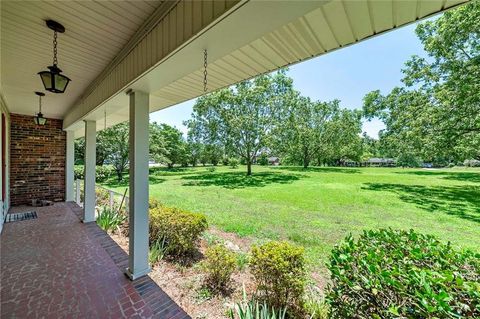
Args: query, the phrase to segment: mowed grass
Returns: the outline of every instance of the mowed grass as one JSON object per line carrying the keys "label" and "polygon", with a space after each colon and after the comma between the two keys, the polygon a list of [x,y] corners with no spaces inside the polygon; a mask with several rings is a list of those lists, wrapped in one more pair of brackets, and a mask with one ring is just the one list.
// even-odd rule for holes
{"label": "mowed grass", "polygon": [[[255,166],[251,178],[245,175],[245,167],[238,168],[218,167],[213,171],[206,167],[169,169],[164,168],[150,169],[150,197],[155,198],[168,205],[206,214],[210,224],[222,230],[251,238],[255,241],[286,239],[305,247],[309,264],[322,269],[332,247],[350,233],[356,235],[367,229],[385,228],[390,227],[397,229],[414,229],[420,232],[432,234],[444,241],[450,241],[456,246],[480,250],[480,170],[459,168],[438,170],[383,168],[315,168],[305,169],[297,167],[269,167]],[[119,184],[111,180],[104,185],[119,191],[125,189],[127,181]]]}

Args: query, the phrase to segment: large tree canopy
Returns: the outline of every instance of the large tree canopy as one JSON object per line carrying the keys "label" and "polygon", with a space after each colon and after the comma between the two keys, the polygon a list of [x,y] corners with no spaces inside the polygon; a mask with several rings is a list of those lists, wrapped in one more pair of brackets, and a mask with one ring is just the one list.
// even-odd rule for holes
{"label": "large tree canopy", "polygon": [[340,108],[338,100],[327,102],[312,101],[296,92],[290,95],[283,107],[280,114],[278,124],[275,128],[272,148],[278,153],[284,157],[284,162],[303,165],[305,169],[313,162],[318,165],[329,163],[337,163],[344,159],[358,159],[361,151],[361,142],[359,134],[361,133],[361,116],[359,112]]}
{"label": "large tree canopy", "polygon": [[283,105],[287,96],[293,91],[291,79],[286,76],[284,71],[268,75],[262,75],[250,81],[244,81],[232,87],[223,89],[199,98],[194,105],[192,119],[187,122],[188,127],[206,144],[216,147],[225,147],[229,153],[232,153],[246,161],[248,175],[252,174],[251,167],[254,160],[262,149],[266,147],[275,123],[277,112]]}
{"label": "large tree canopy", "polygon": [[389,94],[383,95],[378,91],[371,92],[364,98],[364,111],[367,118],[378,117],[386,123],[386,129],[381,135],[385,145],[390,145],[390,150],[397,155],[411,153],[421,155],[424,159],[433,160],[443,157],[450,160],[480,157],[480,2],[474,1],[468,4],[447,12],[439,18],[418,24],[416,33],[424,47],[427,57],[413,56],[405,65],[403,82],[406,86],[393,89]]}

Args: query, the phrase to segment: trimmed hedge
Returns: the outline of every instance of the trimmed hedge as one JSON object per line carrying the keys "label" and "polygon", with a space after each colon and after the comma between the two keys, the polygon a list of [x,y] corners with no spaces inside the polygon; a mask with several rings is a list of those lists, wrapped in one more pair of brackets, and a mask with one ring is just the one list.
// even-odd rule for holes
{"label": "trimmed hedge", "polygon": [[287,308],[287,312],[292,316],[300,318],[303,314],[303,298],[306,281],[306,275],[304,253],[304,249],[284,241],[272,241],[260,246],[253,246],[251,251],[250,266],[251,270],[256,282],[260,300],[265,301],[267,305],[276,309],[282,309]]}
{"label": "trimmed hedge", "polygon": [[165,240],[166,246],[166,254],[173,256],[184,256],[192,253],[195,249],[200,236],[208,227],[206,217],[202,214],[185,211],[175,208],[167,207],[162,205],[157,202],[152,201],[150,204],[150,244],[161,240]]}
{"label": "trimmed hedge", "polygon": [[331,284],[327,290],[327,299],[331,307],[332,318],[480,318],[480,254],[469,251],[457,251],[448,244],[441,243],[435,237],[416,233],[412,230],[408,231],[380,229],[382,230],[366,231],[356,240],[350,235],[339,245],[333,249],[328,267],[331,273]]}

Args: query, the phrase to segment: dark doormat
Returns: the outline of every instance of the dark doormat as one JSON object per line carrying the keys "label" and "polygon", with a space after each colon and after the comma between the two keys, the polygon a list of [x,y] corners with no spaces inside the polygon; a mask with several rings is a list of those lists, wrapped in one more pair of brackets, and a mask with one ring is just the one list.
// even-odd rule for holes
{"label": "dark doormat", "polygon": [[31,211],[29,212],[16,213],[8,214],[7,213],[5,221],[6,223],[11,222],[27,220],[31,219],[35,219],[37,218],[37,214],[36,211]]}

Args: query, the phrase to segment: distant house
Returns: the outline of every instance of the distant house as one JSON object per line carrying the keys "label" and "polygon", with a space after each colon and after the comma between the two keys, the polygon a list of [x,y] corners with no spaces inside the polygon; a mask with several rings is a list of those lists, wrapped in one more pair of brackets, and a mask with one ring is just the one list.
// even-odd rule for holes
{"label": "distant house", "polygon": [[279,157],[269,157],[268,160],[269,165],[273,165],[276,166],[280,165],[280,161]]}
{"label": "distant house", "polygon": [[392,158],[371,158],[365,162],[366,166],[383,167],[392,167],[396,166],[396,160]]}

